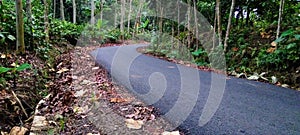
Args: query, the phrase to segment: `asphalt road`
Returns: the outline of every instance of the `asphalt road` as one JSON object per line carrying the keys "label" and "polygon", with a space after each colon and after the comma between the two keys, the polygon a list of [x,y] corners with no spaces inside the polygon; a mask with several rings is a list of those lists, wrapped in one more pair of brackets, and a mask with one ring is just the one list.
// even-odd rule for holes
{"label": "asphalt road", "polygon": [[136,52],[136,48],[145,45],[129,45],[131,46],[111,47],[99,48],[91,53],[97,63],[101,65],[108,70],[115,81],[125,86],[139,98],[148,104],[158,108],[161,115],[188,134],[196,135],[201,134],[296,134],[300,134],[300,92],[290,89],[275,86],[269,84],[230,77],[214,73],[200,71],[192,68],[179,65],[152,57],[147,56]]}

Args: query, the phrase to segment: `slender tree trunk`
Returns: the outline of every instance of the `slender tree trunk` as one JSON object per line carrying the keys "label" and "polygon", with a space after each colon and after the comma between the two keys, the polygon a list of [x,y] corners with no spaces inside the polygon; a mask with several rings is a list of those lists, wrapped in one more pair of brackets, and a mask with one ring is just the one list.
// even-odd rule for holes
{"label": "slender tree trunk", "polygon": [[216,8],[217,20],[218,24],[217,22],[218,27],[219,41],[219,45],[223,44],[222,43],[222,30],[221,19],[220,4],[220,0],[216,0]]}
{"label": "slender tree trunk", "polygon": [[94,25],[95,23],[95,5],[94,0],[91,0],[91,25]]}
{"label": "slender tree trunk", "polygon": [[235,0],[232,0],[232,2],[230,10],[230,14],[229,15],[227,28],[224,44],[224,50],[226,53],[227,49],[227,45],[228,47],[227,40],[228,42],[230,32],[231,24],[232,17],[235,5]]}
{"label": "slender tree trunk", "polygon": [[24,26],[23,19],[22,0],[16,0],[16,27],[17,39],[17,43],[16,48],[18,53],[21,54],[25,54],[25,50],[24,35]]}
{"label": "slender tree trunk", "polygon": [[215,46],[216,42],[215,44],[216,40],[216,32],[217,20],[217,16],[215,12],[214,18],[214,22],[213,35],[213,47],[210,49],[213,50],[215,49]]}
{"label": "slender tree trunk", "polygon": [[126,1],[125,0],[121,0],[121,17],[120,24],[121,38],[122,42],[124,39],[124,24],[125,10],[125,3]]}
{"label": "slender tree trunk", "polygon": [[199,33],[197,32],[199,32],[198,28],[198,24],[197,11],[196,0],[193,0],[193,4],[194,8],[193,6],[194,10],[194,22],[195,24],[194,23],[195,27],[196,43],[196,50],[200,49],[199,48],[199,41],[198,43],[199,39],[198,41],[199,37]]}
{"label": "slender tree trunk", "polygon": [[33,39],[32,35],[33,36],[32,21],[33,20],[32,17],[32,9],[31,11],[32,7],[31,4],[31,0],[26,0],[26,8],[28,21],[29,29],[30,30],[29,33],[30,33],[29,40],[29,45],[31,50],[32,50],[36,47],[34,45],[33,47],[32,41],[33,43]]}
{"label": "slender tree trunk", "polygon": [[[179,39],[180,37],[180,4],[179,0],[177,2],[177,24],[178,22],[177,27],[177,35]],[[179,41],[177,42],[178,50],[180,50],[180,42]]]}
{"label": "slender tree trunk", "polygon": [[102,22],[103,18],[103,12],[104,8],[103,10],[104,6],[104,1],[103,0],[99,1],[101,2],[100,9],[101,7],[100,12],[100,19]]}
{"label": "slender tree trunk", "polygon": [[129,10],[128,17],[127,30],[129,33],[130,29],[130,22],[131,18],[132,6],[132,0],[129,0]]}
{"label": "slender tree trunk", "polygon": [[246,26],[249,26],[250,14],[251,10],[252,9],[248,7],[247,9],[246,22]]}
{"label": "slender tree trunk", "polygon": [[56,0],[53,0],[53,18],[57,17],[56,16]]}
{"label": "slender tree trunk", "polygon": [[190,33],[191,29],[190,23],[191,19],[191,0],[187,0],[188,7],[187,11],[188,9],[187,14],[187,24],[188,34],[187,32],[188,36],[187,34],[188,49],[192,48],[191,47],[191,37]]}
{"label": "slender tree trunk", "polygon": [[63,0],[60,0],[60,14],[61,20],[65,21],[64,9],[64,5]]}
{"label": "slender tree trunk", "polygon": [[[115,16],[114,21],[114,28],[117,28],[118,22],[118,15],[119,13],[117,8],[115,8],[115,11],[114,16],[115,14],[114,18]],[[115,7],[118,7],[118,1],[116,0],[115,3]]]}
{"label": "slender tree trunk", "polygon": [[45,42],[48,43],[49,43],[49,22],[48,13],[49,11],[48,0],[44,0],[44,22],[45,30],[44,28],[45,36]]}
{"label": "slender tree trunk", "polygon": [[76,1],[74,0],[72,0],[73,12],[73,23],[76,24],[76,13],[77,15],[76,10]]}
{"label": "slender tree trunk", "polygon": [[284,8],[284,3],[285,1],[284,0],[280,0],[280,5],[279,12],[278,23],[276,35],[277,40],[278,39],[280,34],[280,27],[282,19],[282,15]]}
{"label": "slender tree trunk", "polygon": [[140,24],[141,12],[143,4],[144,1],[142,0],[140,0],[139,8],[137,14],[136,18],[135,19],[134,27],[136,28],[134,28],[135,30],[133,37],[135,34],[136,33],[138,33],[138,28]]}
{"label": "slender tree trunk", "polygon": [[175,32],[174,23],[172,23],[172,30],[171,43],[172,49],[171,47],[172,51],[175,49],[174,44],[175,43],[174,40],[175,36]]}

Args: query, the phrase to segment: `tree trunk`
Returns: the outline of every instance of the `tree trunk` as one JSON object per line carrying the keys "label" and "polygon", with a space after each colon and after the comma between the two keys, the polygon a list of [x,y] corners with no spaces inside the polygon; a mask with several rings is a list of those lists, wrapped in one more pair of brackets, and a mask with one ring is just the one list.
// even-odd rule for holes
{"label": "tree trunk", "polygon": [[94,25],[95,23],[95,5],[94,0],[91,0],[91,25]]}
{"label": "tree trunk", "polygon": [[216,32],[217,20],[217,16],[215,12],[214,18],[214,22],[213,35],[213,45],[211,49],[212,50],[216,49],[215,48],[216,40]]}
{"label": "tree trunk", "polygon": [[227,40],[228,42],[230,32],[231,24],[232,17],[235,5],[235,0],[232,0],[232,2],[230,10],[230,14],[229,15],[227,28],[224,44],[224,50],[226,53],[227,49],[227,45],[228,47]]}
{"label": "tree trunk", "polygon": [[100,19],[102,22],[103,18],[103,10],[104,4],[103,0],[99,1],[101,2],[100,5],[101,3],[100,8]]}
{"label": "tree trunk", "polygon": [[282,15],[284,8],[284,3],[285,1],[284,0],[280,0],[279,15],[278,19],[278,23],[276,35],[276,39],[278,39],[280,34],[280,27],[282,19]]}
{"label": "tree trunk", "polygon": [[[117,8],[115,8],[115,11],[114,16],[115,14],[114,18],[115,16],[114,21],[114,28],[117,28],[118,22],[117,23],[118,19],[118,15],[119,13]],[[115,3],[115,7],[119,6],[118,5],[118,1],[116,0]]]}
{"label": "tree trunk", "polygon": [[21,54],[25,54],[25,50],[24,35],[24,30],[23,15],[22,4],[22,0],[16,0],[16,23],[17,43],[16,48],[18,53]]}
{"label": "tree trunk", "polygon": [[64,9],[64,5],[63,0],[60,0],[60,14],[61,20],[65,21]]}
{"label": "tree trunk", "polygon": [[28,45],[29,45],[31,50],[34,50],[35,46],[32,46],[35,44],[32,44],[33,40],[33,35],[32,22],[33,18],[32,20],[32,9],[31,11],[32,7],[31,4],[31,0],[26,0],[26,10],[28,19],[29,31],[30,29],[29,33],[30,33]]}
{"label": "tree trunk", "polygon": [[135,33],[138,33],[138,28],[140,24],[141,12],[142,7],[143,3],[143,0],[140,0],[139,8],[137,14],[137,15],[135,19],[134,28],[135,26],[134,30],[135,28],[135,31],[133,35],[134,38]]}
{"label": "tree trunk", "polygon": [[48,43],[49,43],[49,22],[48,13],[49,11],[48,0],[44,0],[44,22],[45,30],[44,28],[45,36],[45,42]]}
{"label": "tree trunk", "polygon": [[199,32],[198,28],[198,24],[197,11],[196,0],[193,0],[193,4],[194,8],[193,6],[194,10],[194,24],[195,22],[194,26],[195,24],[195,29],[196,43],[196,50],[200,49],[199,48],[199,41],[198,43],[199,39],[199,33],[197,32]]}
{"label": "tree trunk", "polygon": [[72,0],[73,12],[73,23],[76,24],[76,4],[75,0]]}
{"label": "tree trunk", "polygon": [[121,38],[122,42],[124,39],[124,24],[125,10],[125,0],[121,0],[121,17],[120,24]]}
{"label": "tree trunk", "polygon": [[[177,2],[177,24],[178,22],[177,27],[177,34],[179,40],[180,37],[180,4],[179,0]],[[180,43],[178,40],[177,45],[179,51],[180,49]]]}
{"label": "tree trunk", "polygon": [[53,18],[57,17],[56,16],[56,0],[53,0]]}
{"label": "tree trunk", "polygon": [[190,0],[187,0],[188,7],[187,11],[188,9],[187,14],[187,24],[188,34],[187,32],[188,36],[187,34],[188,49],[192,48],[191,47],[191,37],[190,33],[191,29],[190,23],[191,17],[191,5]]}
{"label": "tree trunk", "polygon": [[248,7],[247,9],[246,22],[246,26],[249,26],[250,16],[251,8]]}
{"label": "tree trunk", "polygon": [[129,33],[130,29],[130,22],[131,18],[132,4],[132,0],[129,0],[129,10],[128,17],[127,30]]}
{"label": "tree trunk", "polygon": [[218,27],[219,41],[219,45],[223,44],[222,43],[222,29],[221,20],[220,5],[220,0],[216,0],[216,8],[217,22]]}

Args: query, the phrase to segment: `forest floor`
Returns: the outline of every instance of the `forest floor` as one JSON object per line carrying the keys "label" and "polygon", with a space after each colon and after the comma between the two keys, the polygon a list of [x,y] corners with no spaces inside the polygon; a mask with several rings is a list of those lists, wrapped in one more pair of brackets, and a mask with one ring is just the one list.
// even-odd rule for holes
{"label": "forest floor", "polygon": [[[32,68],[25,71],[20,72],[17,80],[8,80],[2,88],[0,92],[0,135],[15,134],[21,135],[30,133],[43,134],[107,134],[113,132],[123,134],[141,133],[142,134],[154,134],[171,133],[166,131],[171,129],[171,125],[166,121],[159,117],[155,109],[151,106],[147,106],[129,93],[126,89],[113,83],[107,72],[102,68],[95,64],[93,58],[88,54],[93,50],[100,47],[123,45],[125,44],[110,44],[98,45],[97,44],[87,47],[75,47],[71,46],[62,48],[58,48],[62,54],[56,57],[53,63],[53,68],[38,57],[29,53],[23,56],[18,56],[3,54],[2,61],[2,65],[12,65],[17,59],[20,64],[25,63],[31,64]],[[172,133],[179,134],[179,130]],[[40,95],[44,95],[49,95],[45,98]],[[46,90],[37,90],[42,88]]]}

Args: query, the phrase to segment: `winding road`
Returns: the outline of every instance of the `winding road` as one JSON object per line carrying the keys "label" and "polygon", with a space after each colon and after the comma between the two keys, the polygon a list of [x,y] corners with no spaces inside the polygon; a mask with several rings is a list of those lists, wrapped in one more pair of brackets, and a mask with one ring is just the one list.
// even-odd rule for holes
{"label": "winding road", "polygon": [[187,134],[197,135],[200,134],[292,134],[300,134],[300,92],[290,89],[280,87],[260,82],[251,81],[209,72],[200,71],[196,69],[180,65],[144,55],[137,52],[137,48],[145,45],[134,45],[115,47],[106,47],[97,49],[91,53],[97,63],[101,65],[108,70],[115,81],[125,86],[134,94],[146,103],[157,108],[162,115],[173,124],[181,129]]}

